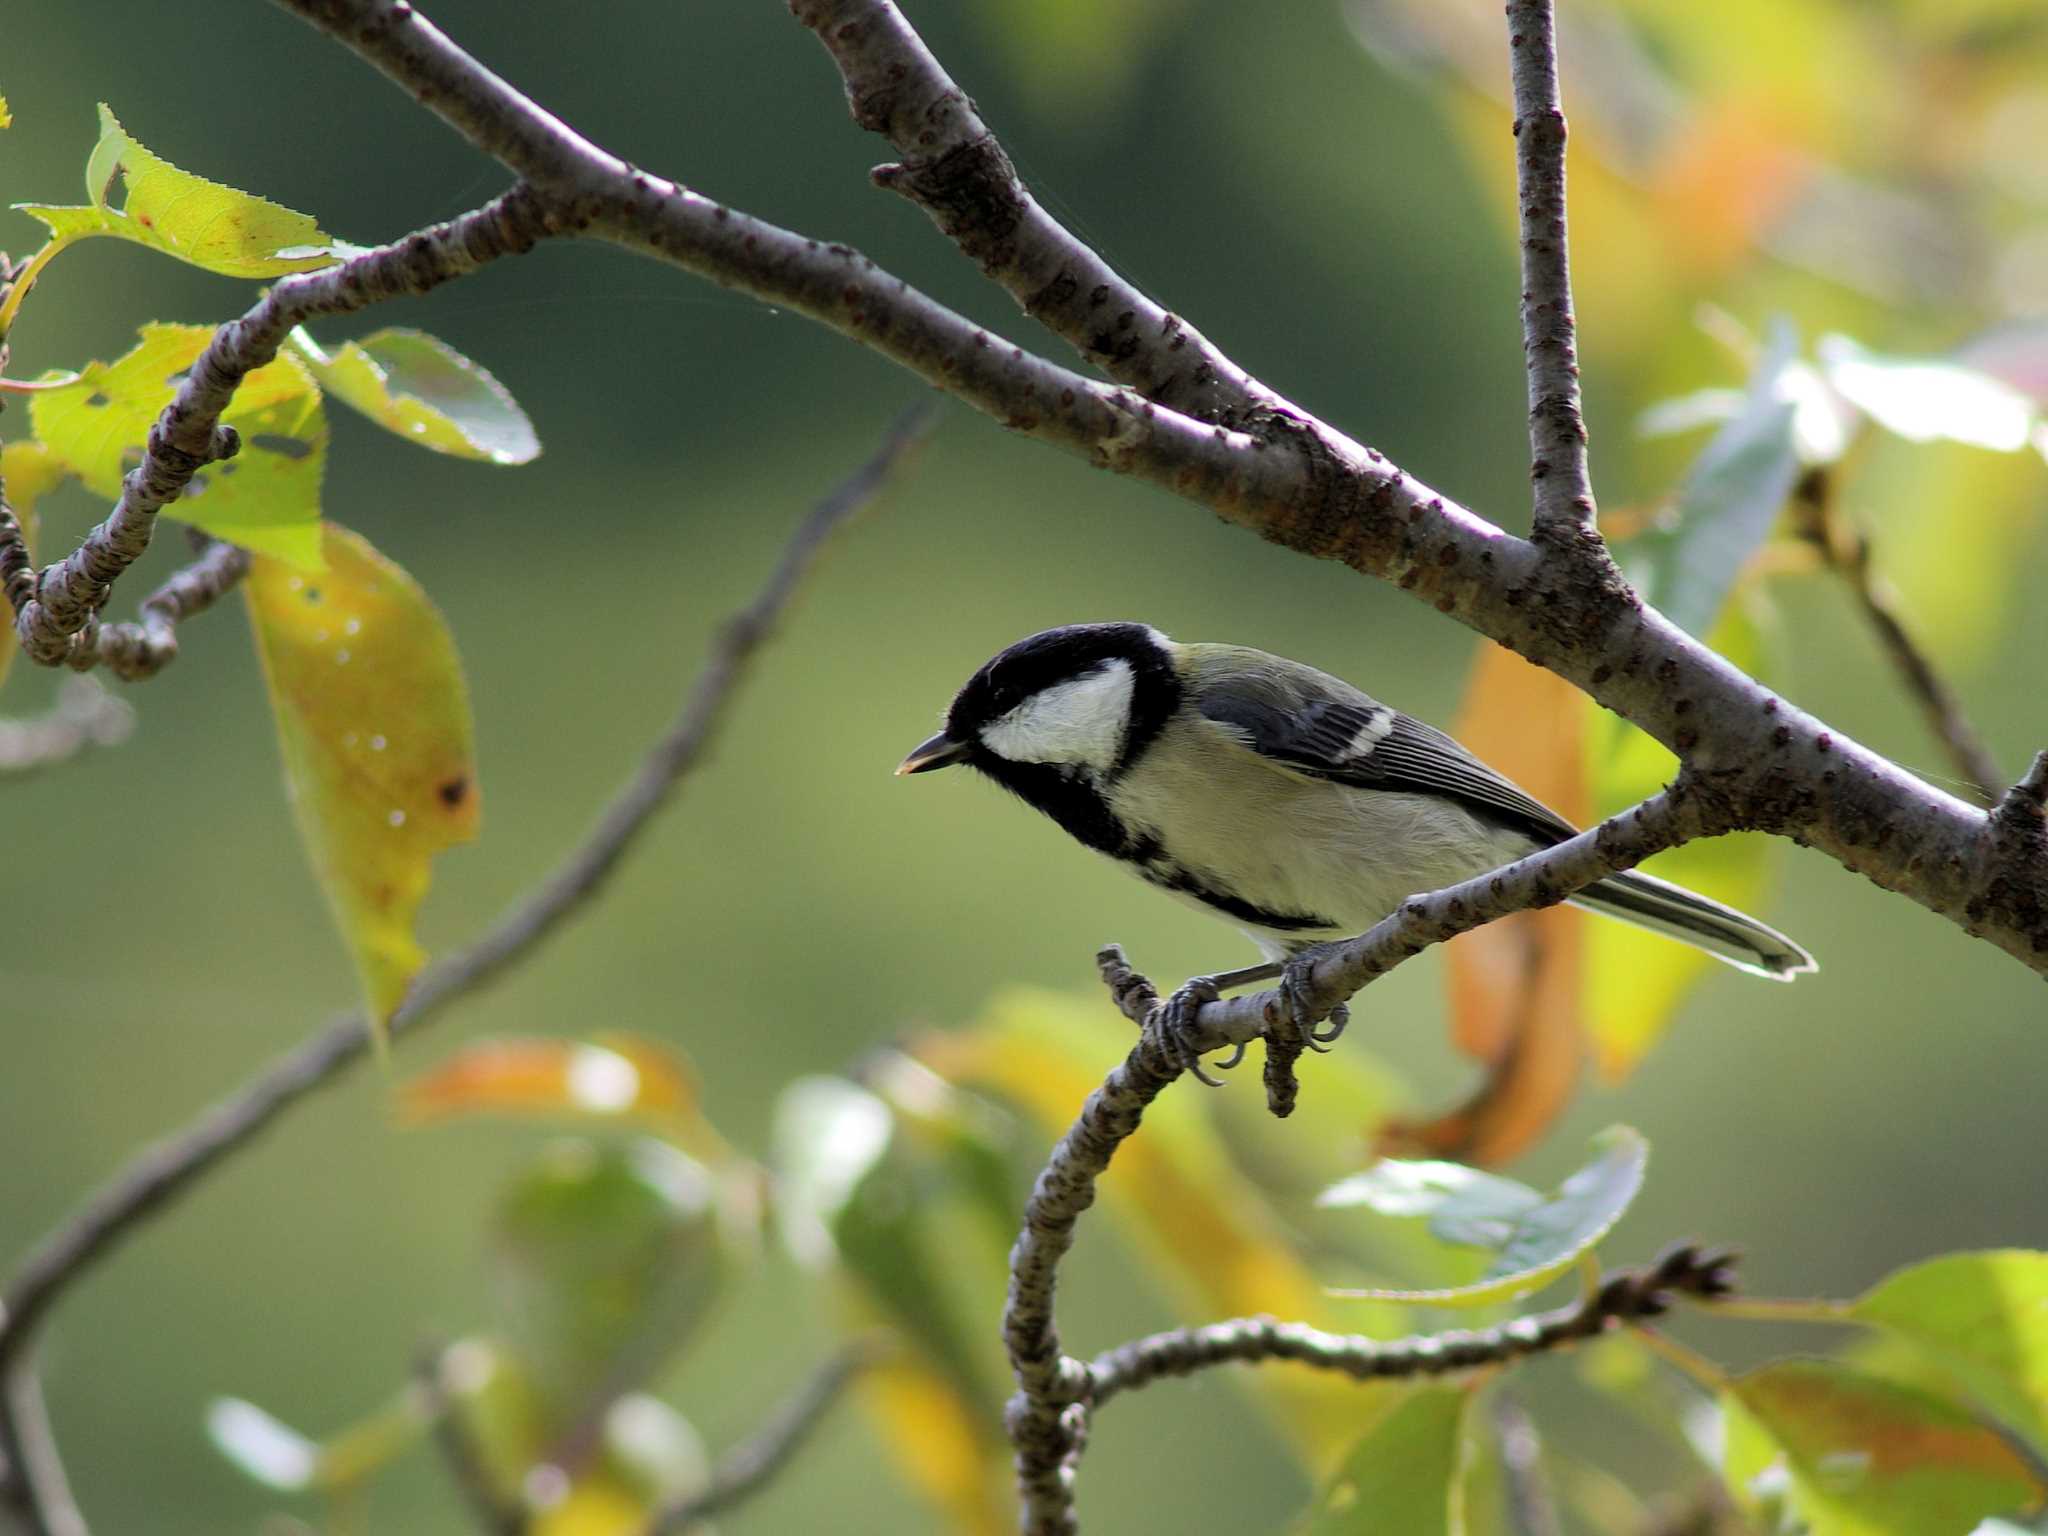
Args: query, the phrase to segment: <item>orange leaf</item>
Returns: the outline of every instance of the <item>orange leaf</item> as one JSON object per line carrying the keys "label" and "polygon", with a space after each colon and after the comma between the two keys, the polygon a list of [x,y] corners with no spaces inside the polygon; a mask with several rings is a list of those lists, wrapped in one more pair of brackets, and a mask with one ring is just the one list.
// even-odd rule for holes
{"label": "orange leaf", "polygon": [[687,1061],[656,1041],[628,1035],[607,1035],[592,1043],[564,1039],[536,1038],[489,1040],[467,1046],[430,1071],[411,1080],[400,1092],[400,1111],[410,1123],[421,1124],[477,1113],[569,1113],[579,1115],[663,1118],[693,1114],[698,1104],[697,1082]]}
{"label": "orange leaf", "polygon": [[[1482,1165],[1504,1164],[1532,1144],[1566,1108],[1578,1080],[1585,1051],[1582,1025],[1583,913],[1560,906],[1517,914],[1469,933],[1450,943],[1447,954],[1453,1042],[1489,1069],[1483,1085],[1466,1103],[1426,1122],[1395,1124],[1386,1133],[1386,1149],[1414,1150]],[[1577,825],[1588,818],[1589,797],[1585,748],[1587,699],[1563,679],[1492,643],[1483,644],[1454,732],[1474,753]]]}

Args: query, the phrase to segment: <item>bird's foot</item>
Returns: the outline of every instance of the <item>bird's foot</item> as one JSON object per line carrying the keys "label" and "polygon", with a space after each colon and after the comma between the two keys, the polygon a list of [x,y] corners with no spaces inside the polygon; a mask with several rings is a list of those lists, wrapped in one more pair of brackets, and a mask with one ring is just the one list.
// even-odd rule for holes
{"label": "bird's foot", "polygon": [[[1198,1017],[1201,1007],[1220,999],[1219,979],[1212,976],[1192,977],[1152,1012],[1145,1027],[1162,1054],[1178,1069],[1188,1073],[1208,1087],[1223,1087],[1223,1082],[1206,1071],[1201,1062],[1202,1051],[1196,1045],[1200,1032]],[[1240,1064],[1246,1047],[1239,1042],[1229,1059],[1218,1064],[1218,1070],[1228,1070]]]}
{"label": "bird's foot", "polygon": [[1340,1002],[1330,1007],[1319,1021],[1313,998],[1312,972],[1323,946],[1303,950],[1289,959],[1282,970],[1278,987],[1282,1003],[1280,1026],[1289,1031],[1295,1046],[1326,1053],[1349,1024],[1348,1004]]}

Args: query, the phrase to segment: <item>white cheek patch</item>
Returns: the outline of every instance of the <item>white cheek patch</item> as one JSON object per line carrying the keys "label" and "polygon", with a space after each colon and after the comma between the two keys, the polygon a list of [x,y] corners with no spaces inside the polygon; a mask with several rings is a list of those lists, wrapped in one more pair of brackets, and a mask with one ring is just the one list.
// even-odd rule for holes
{"label": "white cheek patch", "polygon": [[1008,761],[1086,766],[1106,773],[1116,762],[1128,720],[1133,690],[1133,671],[1129,661],[1114,659],[1085,676],[1046,688],[982,729],[981,740],[989,750]]}
{"label": "white cheek patch", "polygon": [[1348,744],[1336,757],[1335,762],[1342,763],[1364,759],[1391,730],[1395,716],[1392,710],[1380,709],[1370,714]]}

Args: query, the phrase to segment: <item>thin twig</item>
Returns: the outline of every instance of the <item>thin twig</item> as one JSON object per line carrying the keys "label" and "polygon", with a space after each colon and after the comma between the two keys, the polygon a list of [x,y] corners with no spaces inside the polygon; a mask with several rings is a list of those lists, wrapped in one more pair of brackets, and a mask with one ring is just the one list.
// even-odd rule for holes
{"label": "thin twig", "polygon": [[[900,417],[876,455],[817,505],[794,533],[778,564],[752,602],[723,627],[677,717],[586,837],[550,876],[474,944],[425,972],[389,1021],[393,1040],[410,1034],[522,958],[597,892],[683,777],[700,763],[725,718],[753,655],[768,638],[829,536],[877,493],[929,427],[931,411],[920,407]],[[146,1218],[163,1208],[310,1092],[325,1085],[367,1053],[371,1037],[361,1013],[341,1015],[184,1129],[144,1151],[31,1250],[0,1299],[0,1378],[18,1362],[51,1306],[85,1270]],[[0,1452],[8,1446],[4,1415],[0,1415]]]}
{"label": "thin twig", "polygon": [[783,1467],[815,1429],[855,1375],[878,1361],[880,1353],[873,1341],[855,1343],[830,1360],[780,1406],[762,1429],[720,1460],[707,1487],[660,1510],[647,1528],[645,1536],[674,1536],[751,1496]]}
{"label": "thin twig", "polygon": [[198,557],[176,572],[141,602],[138,621],[110,624],[91,618],[75,638],[67,664],[80,671],[103,662],[122,680],[133,681],[152,677],[176,658],[178,647],[176,628],[180,622],[212,607],[247,575],[252,560],[247,551],[236,546],[200,536]]}
{"label": "thin twig", "polygon": [[[516,186],[481,208],[314,272],[283,277],[242,317],[219,328],[151,429],[141,463],[124,478],[121,496],[107,518],[92,530],[77,550],[23,582],[18,541],[0,526],[0,573],[24,655],[42,665],[66,664],[84,631],[107,601],[111,583],[146,551],[160,510],[180,496],[200,469],[239,451],[239,436],[219,420],[246,374],[272,361],[290,330],[314,315],[348,313],[389,298],[420,294],[502,256],[522,253],[554,230],[538,199],[525,186]],[[115,645],[116,656],[128,655],[128,646]]]}
{"label": "thin twig", "polygon": [[520,1536],[527,1524],[526,1512],[518,1503],[507,1499],[498,1487],[468,1423],[447,1385],[448,1349],[437,1344],[421,1352],[414,1374],[425,1397],[435,1444],[478,1529],[490,1536]]}
{"label": "thin twig", "polygon": [[1935,738],[1942,744],[1957,772],[1965,779],[1981,802],[1987,806],[1997,801],[2004,778],[1982,738],[1966,714],[1957,695],[1936,669],[1930,656],[1907,629],[1890,585],[1872,571],[1867,556],[1843,572],[1861,608],[1901,675]]}
{"label": "thin twig", "polygon": [[0,720],[0,778],[24,775],[63,763],[89,747],[108,747],[120,744],[133,733],[135,714],[128,704],[89,678],[66,678],[53,705],[38,715]]}
{"label": "thin twig", "polygon": [[1575,341],[1575,322],[1569,272],[1565,166],[1567,129],[1559,85],[1553,0],[1510,0],[1506,7],[1513,92],[1520,227],[1523,335],[1528,384],[1534,538],[1563,546],[1595,532],[1596,511],[1591,488]]}
{"label": "thin twig", "polygon": [[39,1373],[32,1358],[22,1357],[0,1374],[0,1401],[4,1401],[4,1426],[0,1426],[0,1513],[11,1509],[25,1517],[30,1536],[88,1536],[88,1527],[70,1489],[54,1439],[42,1393]]}
{"label": "thin twig", "polygon": [[1530,1415],[1517,1398],[1502,1390],[1494,1397],[1492,1416],[1502,1472],[1503,1491],[1510,1531],[1516,1536],[1560,1536],[1562,1525],[1544,1471],[1541,1440]]}
{"label": "thin twig", "polygon": [[1289,1361],[1363,1380],[1445,1375],[1496,1366],[1592,1338],[1618,1324],[1663,1315],[1675,1295],[1716,1297],[1732,1291],[1737,1256],[1731,1251],[1678,1242],[1646,1265],[1612,1271],[1588,1294],[1566,1306],[1483,1329],[1446,1331],[1393,1340],[1330,1332],[1259,1316],[1162,1332],[1107,1350],[1085,1366],[1084,1402],[1096,1410],[1112,1398],[1165,1377],[1178,1377],[1221,1364]]}

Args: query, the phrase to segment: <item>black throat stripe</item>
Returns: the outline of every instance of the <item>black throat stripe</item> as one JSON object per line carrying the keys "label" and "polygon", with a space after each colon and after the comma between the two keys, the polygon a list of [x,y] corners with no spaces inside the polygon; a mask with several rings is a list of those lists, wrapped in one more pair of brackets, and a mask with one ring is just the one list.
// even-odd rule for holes
{"label": "black throat stripe", "polygon": [[1334,920],[1319,915],[1273,911],[1217,890],[1166,856],[1157,840],[1147,836],[1115,855],[1133,864],[1141,877],[1154,886],[1187,896],[1224,915],[1246,924],[1279,932],[1330,931],[1340,926]]}

